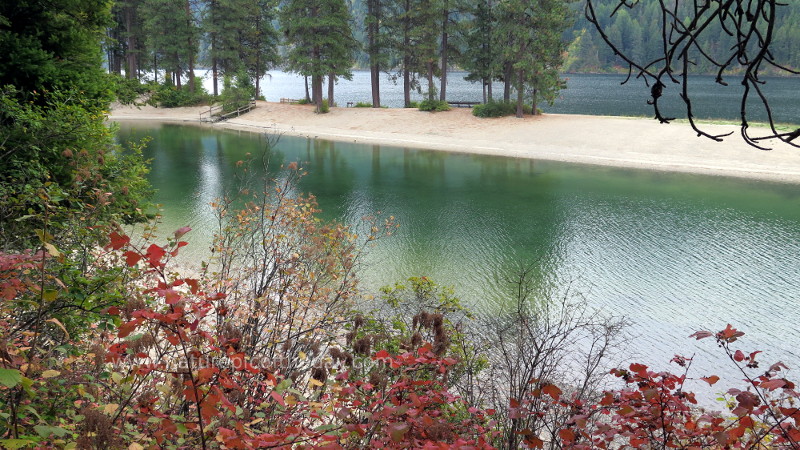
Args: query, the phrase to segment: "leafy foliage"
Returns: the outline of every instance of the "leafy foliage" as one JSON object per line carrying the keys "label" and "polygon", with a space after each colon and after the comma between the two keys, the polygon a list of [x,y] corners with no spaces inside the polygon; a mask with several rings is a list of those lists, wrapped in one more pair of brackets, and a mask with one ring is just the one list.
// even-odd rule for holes
{"label": "leafy foliage", "polygon": [[198,77],[195,81],[195,88],[193,92],[188,86],[182,87],[177,87],[169,80],[159,85],[149,98],[148,103],[152,105],[168,108],[191,106],[201,105],[209,103],[211,97],[205,90],[202,84],[202,80]]}
{"label": "leafy foliage", "polygon": [[422,111],[437,112],[450,110],[450,107],[446,101],[435,99],[425,99],[419,103],[419,110]]}
{"label": "leafy foliage", "polygon": [[99,41],[109,16],[109,10],[101,0],[56,0],[45,3],[33,0],[20,0],[0,4],[0,64],[0,89],[10,84],[16,88],[14,94],[43,105],[48,101],[47,97],[36,93],[59,91],[81,92],[84,105],[95,113],[103,110],[111,99],[106,78],[102,73]]}
{"label": "leafy foliage", "polygon": [[288,69],[303,75],[312,77],[312,100],[315,104],[317,112],[321,112],[322,104],[322,80],[327,75],[331,84],[336,77],[352,78],[351,68],[353,60],[353,54],[358,44],[354,38],[350,23],[350,12],[343,0],[292,0],[284,5],[279,14],[282,31],[289,44],[286,60]]}
{"label": "leafy foliage", "polygon": [[484,104],[475,105],[472,110],[472,114],[477,117],[482,117],[486,118],[507,116],[515,114],[515,110],[516,106],[508,102],[496,101],[491,101]]}
{"label": "leafy foliage", "polygon": [[251,100],[255,98],[256,89],[249,77],[244,71],[233,77],[229,75],[225,76],[223,83],[223,90],[219,100],[222,102],[224,112],[234,111],[243,106],[247,105]]}
{"label": "leafy foliage", "polygon": [[92,111],[91,103],[78,93],[39,94],[33,102],[18,103],[19,94],[12,88],[7,88],[0,93],[0,186],[2,200],[0,204],[0,226],[3,248],[23,249],[38,241],[35,230],[47,230],[51,235],[62,236],[60,231],[73,229],[77,223],[83,223],[78,229],[118,221],[128,223],[144,219],[147,209],[150,188],[143,176],[148,172],[137,146],[128,152],[123,152],[115,142],[113,130],[105,125],[103,116]]}

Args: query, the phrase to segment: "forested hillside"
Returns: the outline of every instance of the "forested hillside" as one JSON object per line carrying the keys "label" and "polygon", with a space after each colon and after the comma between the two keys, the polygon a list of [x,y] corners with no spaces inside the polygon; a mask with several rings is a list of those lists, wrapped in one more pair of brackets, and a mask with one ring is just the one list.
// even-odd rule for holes
{"label": "forested hillside", "polygon": [[[639,60],[652,61],[661,51],[661,11],[659,2],[649,0],[635,3],[633,8],[621,7],[612,17],[612,13],[618,4],[618,0],[600,0],[594,3],[602,27],[610,39],[624,52]],[[575,3],[576,21],[566,35],[572,42],[569,48],[569,55],[564,66],[564,71],[575,72],[602,72],[628,70],[626,66],[603,41],[595,27],[584,17],[583,10],[584,3]],[[775,60],[793,68],[800,67],[800,1],[790,0],[776,10],[775,31],[770,49]],[[735,40],[719,24],[704,32],[699,45],[704,48],[719,50],[717,57],[734,46]],[[698,59],[696,72],[716,72],[707,61]]]}

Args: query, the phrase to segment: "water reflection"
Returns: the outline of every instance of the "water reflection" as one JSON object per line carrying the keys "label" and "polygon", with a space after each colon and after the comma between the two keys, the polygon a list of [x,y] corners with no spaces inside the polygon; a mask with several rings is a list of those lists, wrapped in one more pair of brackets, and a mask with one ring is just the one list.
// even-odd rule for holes
{"label": "water reflection", "polygon": [[[711,177],[619,169],[328,142],[283,137],[271,159],[270,171],[276,174],[281,164],[298,160],[309,172],[297,188],[316,194],[324,217],[356,225],[362,217],[380,211],[396,217],[401,225],[396,236],[382,241],[372,251],[362,276],[368,291],[413,275],[426,275],[452,286],[467,304],[488,311],[508,303],[508,275],[521,266],[533,266],[539,291],[560,296],[567,285],[584,295],[592,306],[607,313],[628,316],[633,323],[630,350],[655,367],[664,368],[674,353],[698,354],[697,375],[717,373],[727,365],[711,342],[693,342],[686,337],[698,329],[721,329],[729,322],[747,332],[746,349],[766,349],[765,361],[784,360],[800,364],[796,349],[800,341],[797,287],[800,283],[800,186]],[[253,134],[173,126],[150,128],[123,123],[120,134],[123,140],[148,135],[155,137],[147,155],[153,159],[152,179],[166,208],[166,231],[188,224],[196,228],[192,235],[193,260],[200,260],[214,223],[205,204],[232,186],[237,163],[248,151],[257,155],[264,145],[264,138]]]}

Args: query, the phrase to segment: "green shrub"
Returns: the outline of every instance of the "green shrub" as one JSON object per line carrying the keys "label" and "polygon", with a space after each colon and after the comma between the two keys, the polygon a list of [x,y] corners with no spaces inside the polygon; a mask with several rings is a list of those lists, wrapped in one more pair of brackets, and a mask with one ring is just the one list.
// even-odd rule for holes
{"label": "green shrub", "polygon": [[128,79],[116,74],[109,75],[111,88],[118,102],[125,105],[135,104],[136,100],[146,93],[150,92],[151,87],[146,84],[142,84],[138,79]]}
{"label": "green shrub", "polygon": [[372,103],[366,102],[358,102],[354,104],[353,107],[360,108],[370,108],[373,106]]}
{"label": "green shrub", "polygon": [[431,112],[446,111],[450,110],[450,107],[446,101],[438,100],[433,100],[427,99],[420,102],[418,107],[420,111],[427,111]]}
{"label": "green shrub", "polygon": [[327,100],[323,99],[320,106],[319,113],[328,113],[330,109],[329,106],[329,104]]}
{"label": "green shrub", "polygon": [[148,104],[167,108],[193,106],[204,104],[209,102],[210,96],[204,89],[201,78],[195,77],[195,92],[190,91],[188,84],[179,89],[173,85],[171,81],[167,81],[159,85],[154,93],[148,101]]}
{"label": "green shrub", "polygon": [[312,103],[309,99],[305,98],[301,98],[303,99],[299,99],[296,103],[301,105],[310,104]]}
{"label": "green shrub", "polygon": [[244,72],[240,72],[234,76],[226,75],[223,80],[223,89],[219,99],[223,106],[223,112],[228,112],[235,111],[241,107],[246,106],[255,96],[255,88],[249,76]]}
{"label": "green shrub", "polygon": [[[472,114],[477,117],[490,118],[507,116],[516,114],[516,104],[514,103],[499,101],[491,101],[485,104],[480,104],[473,107]],[[523,105],[523,114],[531,114],[531,107],[528,105]]]}
{"label": "green shrub", "polygon": [[409,108],[417,108],[419,107],[419,103],[415,101],[411,101],[408,107]]}

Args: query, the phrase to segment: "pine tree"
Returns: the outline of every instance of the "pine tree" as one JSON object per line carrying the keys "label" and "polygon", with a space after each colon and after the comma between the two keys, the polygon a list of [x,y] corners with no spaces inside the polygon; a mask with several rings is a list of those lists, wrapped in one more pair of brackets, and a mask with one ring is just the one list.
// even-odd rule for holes
{"label": "pine tree", "polygon": [[349,10],[343,0],[289,0],[282,8],[279,15],[282,30],[288,49],[286,57],[287,69],[312,78],[312,100],[316,105],[317,113],[322,111],[322,80],[327,76],[331,84],[335,82],[336,77],[352,77],[350,69],[354,59],[353,55],[358,44],[352,34]]}
{"label": "pine tree", "polygon": [[384,25],[385,18],[386,0],[366,0],[367,12],[365,19],[365,23],[367,44],[365,49],[369,58],[370,75],[371,81],[372,105],[375,109],[381,107],[380,94],[380,77],[381,71],[388,68],[390,48],[389,38]]}
{"label": "pine tree", "polygon": [[507,45],[502,49],[506,67],[506,83],[512,77],[517,96],[517,117],[523,117],[524,93],[529,90],[532,94],[533,111],[535,115],[539,98],[552,102],[563,85],[558,74],[566,48],[566,44],[562,37],[564,30],[571,24],[569,8],[563,0],[507,0],[500,3],[502,16],[505,20],[500,27],[501,33],[507,40]]}
{"label": "pine tree", "polygon": [[173,81],[180,89],[181,85],[181,77],[184,73],[188,74],[190,90],[194,90],[194,68],[196,56],[198,51],[199,29],[189,0],[145,0],[140,9],[140,13],[144,20],[144,29],[146,37],[146,46],[160,64],[153,64],[164,68],[166,73],[171,75]]}
{"label": "pine tree", "polygon": [[468,81],[480,81],[482,86],[483,98],[484,103],[492,100],[492,82],[498,70],[499,62],[495,44],[495,35],[498,24],[493,9],[493,0],[479,0],[474,3],[469,11],[471,19],[468,23],[465,35],[466,47],[461,59],[461,65],[469,74],[464,78]]}
{"label": "pine tree", "polygon": [[427,97],[433,101],[436,90],[432,80],[439,70],[437,64],[439,58],[438,51],[439,47],[438,42],[442,4],[440,0],[395,0],[391,14],[387,19],[390,29],[390,33],[394,38],[392,46],[397,59],[395,79],[399,77],[403,79],[404,107],[410,107],[411,103],[410,96],[411,88],[420,91],[419,76],[425,76],[428,83]]}
{"label": "pine tree", "polygon": [[257,91],[256,95],[260,95],[260,78],[279,61],[277,46],[279,37],[273,23],[277,15],[277,5],[275,0],[208,0],[203,24],[203,28],[210,44],[209,55],[212,68],[214,95],[218,95],[218,80],[221,75],[230,75],[245,71],[253,81]]}

